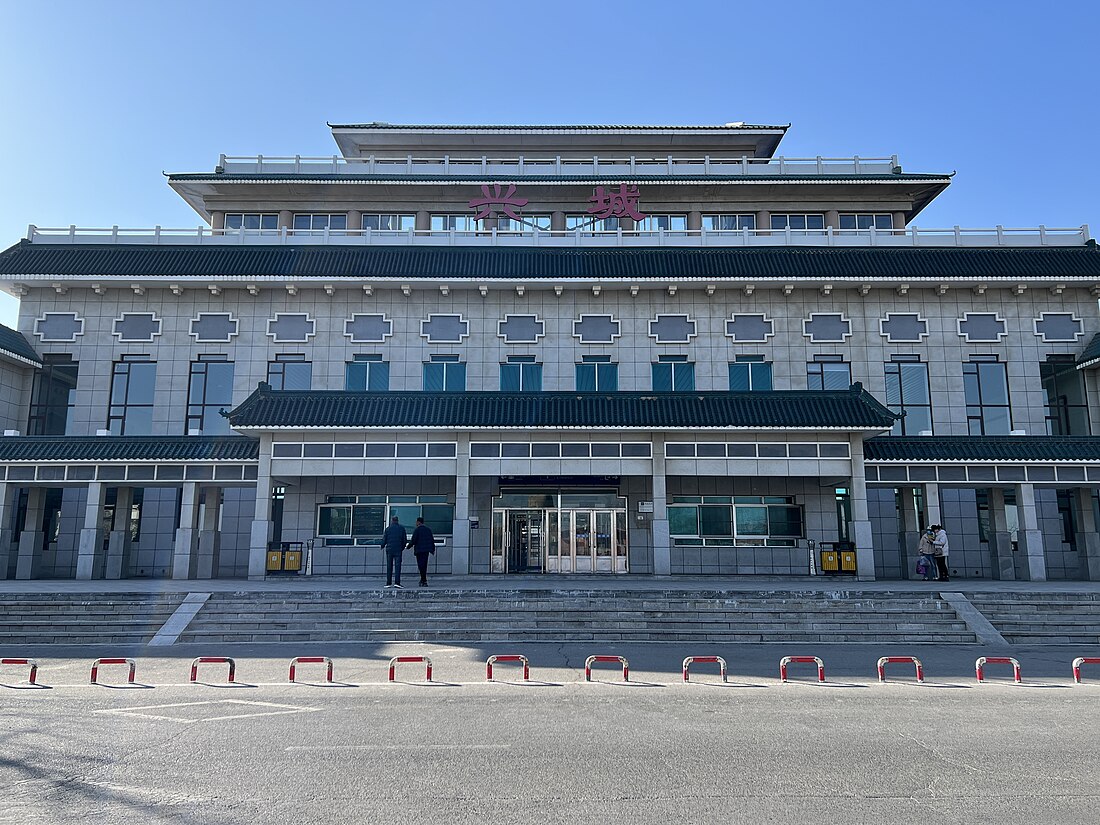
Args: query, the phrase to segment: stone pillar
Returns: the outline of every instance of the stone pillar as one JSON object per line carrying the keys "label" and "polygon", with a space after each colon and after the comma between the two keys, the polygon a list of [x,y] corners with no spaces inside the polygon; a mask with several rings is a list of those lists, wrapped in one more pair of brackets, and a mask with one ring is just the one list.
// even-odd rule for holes
{"label": "stone pillar", "polygon": [[826,210],[825,215],[825,222],[826,228],[832,228],[835,230],[839,229],[839,211],[834,209]]}
{"label": "stone pillar", "polygon": [[941,507],[938,484],[924,484],[923,489],[924,513],[925,527],[941,523]]}
{"label": "stone pillar", "polygon": [[211,228],[215,230],[220,230],[224,229],[225,217],[225,211],[211,211]]}
{"label": "stone pillar", "polygon": [[901,560],[901,567],[904,578],[913,578],[915,574],[915,567],[917,554],[916,549],[920,538],[922,527],[915,497],[916,488],[901,488],[898,492],[900,502],[899,517],[899,544]]}
{"label": "stone pillar", "polygon": [[667,507],[667,482],[665,472],[665,440],[663,435],[653,437],[652,480],[653,502],[652,529],[653,557],[653,570],[656,575],[671,575],[671,541]]}
{"label": "stone pillar", "polygon": [[249,580],[263,580],[266,576],[266,557],[272,529],[271,514],[271,493],[272,489],[271,470],[271,435],[263,434],[260,440],[258,470],[254,518],[251,529],[248,574]]}
{"label": "stone pillar", "polygon": [[358,210],[349,210],[347,213],[347,230],[351,232],[357,232],[361,230],[362,226],[362,212]]}
{"label": "stone pillar", "polygon": [[1077,548],[1081,575],[1091,581],[1100,581],[1100,533],[1098,529],[1092,488],[1080,488],[1074,491],[1078,512]]}
{"label": "stone pillar", "polygon": [[457,443],[455,488],[455,506],[452,533],[452,575],[469,575],[471,562],[470,543],[470,441],[468,433],[457,433]]}
{"label": "stone pillar", "polygon": [[906,217],[904,212],[899,211],[893,213],[892,220],[892,228],[895,230],[901,230],[905,228],[906,224]]}
{"label": "stone pillar", "polygon": [[873,533],[869,516],[862,436],[854,434],[851,439],[851,453],[852,471],[850,487],[850,496],[852,521],[849,527],[849,535],[856,547],[857,567],[857,578],[861,581],[873,581],[875,577],[875,566]]}
{"label": "stone pillar", "polygon": [[116,493],[116,500],[113,519],[108,539],[108,545],[105,578],[118,580],[126,576],[130,566],[131,546],[130,520],[134,494],[133,487],[118,487]]}
{"label": "stone pillar", "polygon": [[105,554],[103,550],[103,534],[102,525],[106,491],[106,486],[101,482],[93,482],[88,485],[83,527],[80,532],[76,571],[76,580],[89,580],[103,577],[105,563]]}
{"label": "stone pillar", "polygon": [[702,213],[698,210],[690,210],[687,216],[687,229],[690,231],[700,231],[702,227]]}
{"label": "stone pillar", "polygon": [[44,511],[46,489],[41,487],[30,487],[28,491],[27,505],[23,524],[19,535],[16,579],[23,580],[39,578],[41,568],[43,540],[42,526]]}
{"label": "stone pillar", "polygon": [[989,544],[990,560],[994,578],[1001,580],[1015,580],[1016,576],[1011,535],[1009,529],[1003,488],[992,488],[987,491],[989,511]]}
{"label": "stone pillar", "polygon": [[1032,581],[1046,581],[1046,573],[1044,537],[1038,525],[1034,484],[1020,484],[1015,487],[1019,522],[1018,539],[1019,552],[1024,553],[1025,571],[1026,579]]}
{"label": "stone pillar", "polygon": [[198,483],[190,482],[182,485],[179,525],[176,531],[173,552],[172,579],[188,579],[193,577],[198,537],[199,493]]}
{"label": "stone pillar", "polygon": [[551,232],[562,232],[566,231],[566,212],[558,210],[551,213]]}
{"label": "stone pillar", "polygon": [[12,484],[0,482],[0,580],[6,579],[8,575],[11,547],[13,536],[10,527],[13,516],[13,512],[17,499],[18,487]]}
{"label": "stone pillar", "polygon": [[431,229],[431,216],[429,211],[425,210],[417,210],[415,217],[415,230],[419,232],[422,231],[427,231]]}
{"label": "stone pillar", "polygon": [[756,212],[756,228],[757,232],[770,232],[770,224],[771,212],[768,210],[760,210]]}
{"label": "stone pillar", "polygon": [[289,210],[280,210],[278,214],[278,225],[280,229],[284,228],[288,229],[292,229],[293,225],[293,213]]}
{"label": "stone pillar", "polygon": [[198,538],[195,579],[211,579],[217,576],[220,559],[220,541],[219,522],[222,493],[221,488],[207,487],[204,491]]}

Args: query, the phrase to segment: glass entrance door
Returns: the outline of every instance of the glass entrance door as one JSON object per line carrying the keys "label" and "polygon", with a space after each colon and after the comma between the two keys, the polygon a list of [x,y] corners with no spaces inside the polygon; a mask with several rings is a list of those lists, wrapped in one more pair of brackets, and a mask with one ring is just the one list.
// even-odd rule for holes
{"label": "glass entrance door", "polygon": [[505,537],[507,556],[507,571],[512,572],[541,572],[543,568],[543,548],[545,533],[545,522],[546,510],[509,510],[507,514],[507,526]]}
{"label": "glass entrance door", "polygon": [[[609,493],[579,493],[535,496],[525,493],[521,495],[503,494],[494,504],[492,527],[492,572],[528,572],[579,573],[628,572],[628,523],[625,499]],[[507,506],[514,502],[522,506]]]}

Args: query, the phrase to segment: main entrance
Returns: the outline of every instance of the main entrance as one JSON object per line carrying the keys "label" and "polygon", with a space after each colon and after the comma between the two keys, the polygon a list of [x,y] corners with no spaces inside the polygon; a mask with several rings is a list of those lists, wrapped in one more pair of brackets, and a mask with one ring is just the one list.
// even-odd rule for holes
{"label": "main entrance", "polygon": [[542,572],[559,573],[627,572],[628,534],[626,500],[613,492],[576,492],[506,491],[493,501],[492,572]]}

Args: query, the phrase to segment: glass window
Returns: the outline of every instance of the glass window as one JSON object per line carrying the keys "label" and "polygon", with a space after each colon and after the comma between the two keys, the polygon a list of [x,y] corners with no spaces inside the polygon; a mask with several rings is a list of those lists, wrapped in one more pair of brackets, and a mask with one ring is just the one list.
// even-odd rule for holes
{"label": "glass window", "polygon": [[927,364],[920,362],[918,356],[894,356],[892,360],[885,364],[886,392],[886,404],[893,412],[904,413],[904,417],[895,422],[891,435],[916,435],[933,430],[931,405]]}
{"label": "glass window", "polygon": [[820,391],[831,390],[845,390],[849,388],[852,382],[850,364],[844,361],[842,356],[823,355],[814,357],[814,361],[807,364],[808,384],[808,389]]}
{"label": "glass window", "polygon": [[345,363],[345,391],[356,391],[384,392],[389,390],[389,363],[383,360],[381,354],[355,354],[352,361]]}
{"label": "glass window", "polygon": [[617,232],[621,225],[618,217],[611,217],[597,220],[590,215],[574,215],[566,215],[566,229],[570,231],[580,230],[584,233],[612,233]]}
{"label": "glass window", "polygon": [[458,355],[433,355],[428,362],[423,363],[423,388],[425,392],[464,392],[466,387],[466,364],[460,361]]}
{"label": "glass window", "polygon": [[732,507],[708,505],[699,507],[699,536],[727,537],[732,535]]}
{"label": "glass window", "polygon": [[477,232],[480,228],[479,223],[472,215],[464,214],[432,214],[430,227],[433,232],[452,231],[466,233]]}
{"label": "glass window", "polygon": [[764,355],[740,355],[735,357],[735,361],[729,364],[729,387],[731,391],[769,391],[773,389],[772,376],[772,363],[764,360]]}
{"label": "glass window", "polygon": [[363,214],[361,226],[362,230],[406,231],[415,229],[415,214]]}
{"label": "glass window", "polygon": [[636,229],[639,233],[654,234],[660,231],[667,232],[685,232],[687,228],[687,216],[678,214],[656,215],[651,214],[636,223]]}
{"label": "glass window", "polygon": [[756,214],[748,214],[706,214],[702,216],[702,228],[707,231],[719,231],[756,230]]}
{"label": "glass window", "polygon": [[824,214],[811,214],[795,213],[771,214],[770,226],[771,230],[784,230],[789,229],[806,234],[817,234],[825,229]]}
{"label": "glass window", "polygon": [[964,387],[967,410],[968,431],[972,435],[1006,435],[1012,430],[1006,369],[1005,364],[999,362],[996,356],[972,356],[971,361],[963,364]]}
{"label": "glass window", "polygon": [[657,392],[692,392],[695,388],[694,363],[687,360],[687,356],[671,356],[659,356],[658,362],[652,364],[652,382],[653,390]]}
{"label": "glass window", "polygon": [[1074,355],[1051,355],[1039,366],[1045,400],[1047,433],[1053,435],[1086,436],[1091,434],[1086,393],[1082,373],[1076,368]]}
{"label": "glass window", "polygon": [[532,233],[536,230],[549,232],[551,228],[551,215],[521,215],[521,220],[517,221],[507,216],[499,215],[496,220],[497,233],[517,234]]}
{"label": "glass window", "polygon": [[542,388],[542,365],[535,362],[535,356],[509,356],[507,363],[500,364],[500,387],[502,392],[539,392]]}
{"label": "glass window", "polygon": [[112,435],[151,435],[156,381],[156,362],[150,361],[146,355],[125,356],[113,366],[109,413],[107,425]]}
{"label": "glass window", "polygon": [[234,364],[224,356],[199,356],[199,360],[191,363],[189,382],[188,403],[185,433],[197,430],[207,435],[229,434],[230,430],[228,421],[219,411],[232,408]]}
{"label": "glass window", "polygon": [[228,231],[251,231],[278,232],[278,213],[228,213],[225,215],[224,228]]}
{"label": "glass window", "polygon": [[670,506],[666,509],[668,513],[670,535],[681,536],[699,536],[698,507]]}
{"label": "glass window", "polygon": [[306,360],[303,354],[278,354],[268,365],[267,381],[274,390],[292,390],[303,391],[311,389],[312,369],[312,363]]}
{"label": "glass window", "polygon": [[768,532],[767,506],[738,505],[734,508],[736,516],[736,536],[767,536]]}
{"label": "glass window", "polygon": [[618,382],[617,363],[611,363],[611,356],[603,355],[582,356],[581,363],[575,364],[576,388],[578,392],[616,392],[618,388]]}
{"label": "glass window", "polygon": [[78,377],[78,364],[68,355],[45,355],[42,369],[35,371],[28,424],[28,435],[65,435]]}
{"label": "glass window", "polygon": [[872,227],[877,230],[893,230],[893,216],[889,213],[863,213],[859,214],[839,214],[839,230],[868,230]]}
{"label": "glass window", "polygon": [[295,214],[293,220],[293,229],[300,234],[316,234],[323,235],[326,228],[331,233],[337,232],[342,235],[347,228],[347,213],[308,214]]}

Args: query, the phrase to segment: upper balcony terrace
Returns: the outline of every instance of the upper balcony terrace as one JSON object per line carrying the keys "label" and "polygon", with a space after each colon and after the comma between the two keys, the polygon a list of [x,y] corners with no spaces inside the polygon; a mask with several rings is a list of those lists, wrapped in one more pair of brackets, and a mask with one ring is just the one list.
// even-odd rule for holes
{"label": "upper balcony terrace", "polygon": [[864,158],[857,156],[842,158],[731,157],[670,155],[658,157],[624,156],[516,156],[506,157],[476,156],[377,156],[372,154],[364,157],[242,156],[229,156],[222,154],[216,169],[216,174],[282,176],[396,176],[452,178],[568,178],[577,177],[678,178],[723,177],[727,176],[772,177],[879,175],[899,174],[901,170],[897,156]]}

